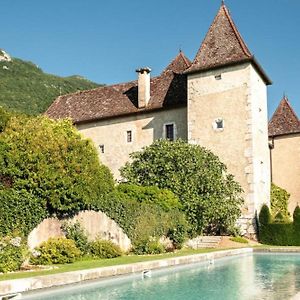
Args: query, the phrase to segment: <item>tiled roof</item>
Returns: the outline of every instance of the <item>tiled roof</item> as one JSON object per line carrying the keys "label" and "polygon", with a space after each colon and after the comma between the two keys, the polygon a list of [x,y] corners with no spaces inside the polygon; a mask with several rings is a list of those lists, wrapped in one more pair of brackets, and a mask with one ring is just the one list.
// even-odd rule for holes
{"label": "tiled roof", "polygon": [[300,133],[300,122],[296,114],[290,104],[286,96],[281,101],[274,114],[269,122],[269,136],[273,136],[289,134],[294,133]]}
{"label": "tiled roof", "polygon": [[56,99],[46,112],[48,116],[55,119],[64,118],[71,118],[75,124],[77,123],[131,114],[164,108],[174,107],[187,104],[187,83],[186,76],[182,73],[192,64],[181,51],[160,75],[151,79],[151,97],[148,105],[144,108],[138,108],[138,96],[137,81],[107,86],[85,91],[81,91],[76,93],[60,96]]}
{"label": "tiled roof", "polygon": [[185,73],[192,73],[207,70],[232,64],[242,63],[247,61],[252,62],[267,84],[272,83],[254,58],[240,34],[227,8],[223,2],[204,40],[201,45],[191,66]]}

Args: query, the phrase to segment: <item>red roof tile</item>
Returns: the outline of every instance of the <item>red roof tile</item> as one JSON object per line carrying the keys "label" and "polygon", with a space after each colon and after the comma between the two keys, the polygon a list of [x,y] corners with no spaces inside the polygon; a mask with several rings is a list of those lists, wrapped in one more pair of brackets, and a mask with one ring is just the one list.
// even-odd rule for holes
{"label": "red roof tile", "polygon": [[164,108],[170,108],[187,104],[187,83],[186,76],[182,73],[190,66],[191,62],[180,52],[160,75],[151,79],[151,97],[148,106],[144,108],[138,108],[138,98],[137,81],[103,87],[71,94],[60,96],[53,102],[46,112],[48,116],[55,119],[64,118],[71,118],[75,124],[77,123],[100,119],[120,116]]}
{"label": "red roof tile", "polygon": [[300,133],[300,122],[296,114],[290,104],[286,96],[281,101],[280,103],[269,122],[269,136],[273,136],[289,134],[294,133]]}
{"label": "red roof tile", "polygon": [[252,62],[267,84],[272,83],[254,58],[240,34],[227,8],[223,2],[222,4],[202,43],[190,68],[185,73],[192,73],[211,69],[228,65],[240,63],[248,61]]}

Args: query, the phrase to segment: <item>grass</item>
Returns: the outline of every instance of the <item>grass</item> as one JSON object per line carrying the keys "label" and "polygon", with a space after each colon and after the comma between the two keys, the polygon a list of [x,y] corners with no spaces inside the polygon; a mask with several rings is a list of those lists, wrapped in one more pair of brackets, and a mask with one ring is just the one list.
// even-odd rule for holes
{"label": "grass", "polygon": [[80,270],[111,266],[129,264],[169,258],[204,253],[208,253],[216,251],[224,250],[226,249],[201,249],[197,250],[187,249],[183,249],[173,253],[168,253],[156,255],[133,255],[123,256],[115,258],[109,259],[101,259],[97,260],[91,259],[84,259],[70,264],[56,265],[54,269],[47,270],[31,271],[27,271],[11,273],[3,274],[0,275],[0,281],[7,280],[25,278],[37,276],[47,275]]}
{"label": "grass", "polygon": [[242,237],[238,236],[234,237],[231,237],[230,239],[231,241],[239,243],[248,244],[248,240]]}

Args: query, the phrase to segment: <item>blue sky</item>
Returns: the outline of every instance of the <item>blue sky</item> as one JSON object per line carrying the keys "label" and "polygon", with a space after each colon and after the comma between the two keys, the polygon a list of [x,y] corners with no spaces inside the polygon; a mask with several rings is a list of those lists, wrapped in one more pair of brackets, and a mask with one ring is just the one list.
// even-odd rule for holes
{"label": "blue sky", "polygon": [[[181,48],[189,58],[193,59],[220,5],[221,0],[106,0],[53,0],[49,1],[33,0],[10,0],[1,2],[1,16],[0,21],[1,35],[0,46],[13,56],[36,63],[46,72],[64,76],[79,74],[95,82],[108,84],[132,80],[136,78],[135,68],[148,65],[153,69],[152,76],[158,75]],[[225,0],[235,22],[248,46],[273,81],[273,85],[268,90],[269,114],[273,113],[285,91],[296,111],[300,117],[300,0]]]}

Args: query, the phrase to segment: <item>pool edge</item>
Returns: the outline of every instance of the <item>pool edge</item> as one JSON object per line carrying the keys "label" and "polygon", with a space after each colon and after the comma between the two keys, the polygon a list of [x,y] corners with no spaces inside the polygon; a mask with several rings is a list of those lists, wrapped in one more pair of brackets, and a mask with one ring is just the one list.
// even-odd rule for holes
{"label": "pool edge", "polygon": [[0,296],[3,295],[17,293],[21,293],[35,290],[61,286],[64,285],[77,283],[89,280],[101,279],[121,275],[132,274],[145,271],[143,270],[151,270],[181,265],[202,262],[227,257],[249,253],[253,253],[253,248],[240,248],[238,249],[234,249],[205,253],[170,258],[130,264],[120,265],[75,271],[61,273],[48,275],[38,276],[19,279],[0,281]]}

